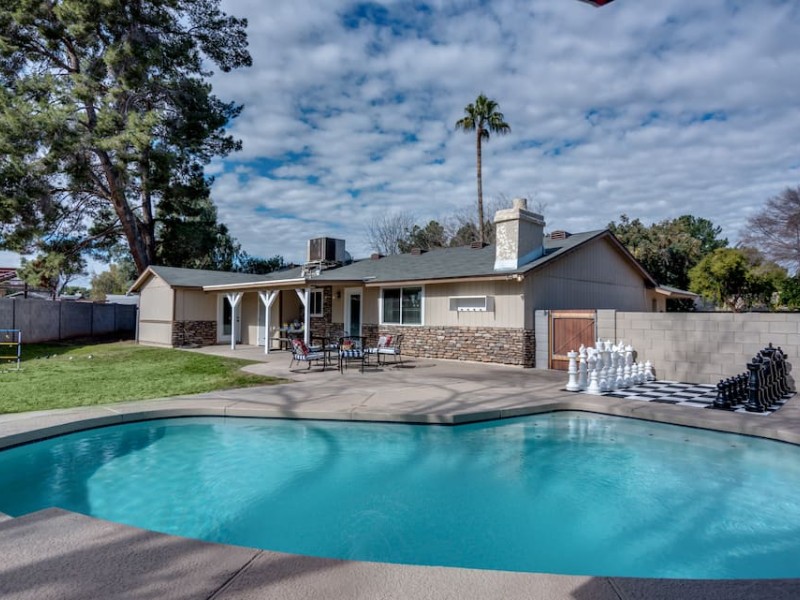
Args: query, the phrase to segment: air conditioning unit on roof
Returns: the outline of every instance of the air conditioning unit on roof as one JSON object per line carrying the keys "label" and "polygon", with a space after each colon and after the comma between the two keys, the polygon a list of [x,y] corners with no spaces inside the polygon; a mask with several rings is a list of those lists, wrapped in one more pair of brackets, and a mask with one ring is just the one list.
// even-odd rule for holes
{"label": "air conditioning unit on roof", "polygon": [[312,263],[312,262],[325,264],[332,263],[342,264],[346,261],[345,240],[324,237],[311,239],[308,242],[308,247],[307,262]]}

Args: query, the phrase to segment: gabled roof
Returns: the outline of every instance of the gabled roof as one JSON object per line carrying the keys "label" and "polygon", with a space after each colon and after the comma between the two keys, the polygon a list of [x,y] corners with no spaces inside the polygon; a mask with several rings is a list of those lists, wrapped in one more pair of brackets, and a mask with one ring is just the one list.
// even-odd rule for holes
{"label": "gabled roof", "polygon": [[300,276],[300,267],[273,272],[267,275],[260,275],[219,271],[157,266],[150,266],[134,283],[130,288],[130,292],[138,292],[147,280],[154,275],[162,279],[172,287],[193,288],[200,289],[204,286],[215,285],[230,285],[266,281],[273,279],[296,278]]}
{"label": "gabled roof", "polygon": [[474,248],[467,246],[437,249],[419,254],[402,254],[386,256],[379,259],[364,259],[343,267],[324,271],[313,280],[318,281],[362,280],[372,283],[402,281],[491,277],[522,274],[547,264],[573,249],[593,239],[602,236],[607,231],[600,230],[571,235],[565,239],[552,240],[548,237],[544,239],[544,256],[516,269],[499,271],[495,269],[495,245],[489,245],[482,248]]}
{"label": "gabled roof", "polygon": [[699,299],[700,295],[693,292],[665,285],[658,285],[655,290],[656,292],[669,298],[692,299]]}
{"label": "gabled roof", "polygon": [[599,239],[607,239],[619,252],[625,256],[652,288],[658,284],[614,236],[607,230],[595,230],[557,239],[544,237],[544,255],[516,269],[495,271],[495,245],[478,248],[467,246],[437,249],[417,254],[401,254],[372,259],[362,259],[347,265],[327,269],[316,275],[305,274],[300,266],[263,275],[258,275],[213,271],[151,266],[131,287],[131,291],[138,291],[153,273],[172,286],[217,291],[265,288],[284,286],[300,286],[350,282],[357,284],[377,285],[393,282],[499,278],[526,274],[550,264],[583,246]]}

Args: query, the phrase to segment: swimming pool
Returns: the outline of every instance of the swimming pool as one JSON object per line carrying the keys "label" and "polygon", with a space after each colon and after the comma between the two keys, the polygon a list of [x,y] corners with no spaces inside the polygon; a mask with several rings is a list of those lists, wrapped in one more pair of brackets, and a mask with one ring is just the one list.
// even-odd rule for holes
{"label": "swimming pool", "polygon": [[16,516],[53,505],[106,519],[173,534],[287,552],[348,559],[574,574],[690,578],[763,578],[800,576],[800,447],[744,437],[582,413],[559,413],[454,427],[387,424],[207,418],[157,420],[87,431],[0,451],[0,511]]}

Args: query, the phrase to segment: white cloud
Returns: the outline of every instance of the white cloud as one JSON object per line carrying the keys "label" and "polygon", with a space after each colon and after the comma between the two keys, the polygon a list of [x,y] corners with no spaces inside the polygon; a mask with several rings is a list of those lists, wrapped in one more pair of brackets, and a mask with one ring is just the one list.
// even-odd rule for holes
{"label": "white cloud", "polygon": [[16,253],[12,252],[4,251],[0,251],[0,267],[11,268],[15,268],[20,266],[20,255]]}
{"label": "white cloud", "polygon": [[[494,0],[490,3],[449,0],[428,1],[425,13],[406,1],[379,2],[383,16],[348,30],[342,16],[354,14],[356,3],[330,0],[300,0],[265,4],[251,0],[227,0],[226,11],[250,19],[249,35],[254,67],[214,78],[215,90],[224,99],[245,103],[245,111],[230,130],[244,141],[244,151],[214,164],[214,196],[222,218],[250,253],[302,261],[307,238],[322,235],[344,237],[352,254],[367,255],[364,227],[377,214],[406,209],[426,221],[475,204],[475,137],[454,130],[454,123],[480,91],[497,100],[513,130],[509,136],[492,138],[484,147],[484,192],[487,198],[532,194],[547,204],[548,227],[576,231],[601,227],[623,214],[650,222],[687,213],[711,219],[733,241],[750,213],[772,195],[800,182],[800,114],[797,110],[800,64],[800,11],[796,2],[749,2],[674,0],[668,4],[619,0],[599,10],[574,0]],[[286,161],[292,155],[299,157],[269,172],[258,170],[263,161]]]}

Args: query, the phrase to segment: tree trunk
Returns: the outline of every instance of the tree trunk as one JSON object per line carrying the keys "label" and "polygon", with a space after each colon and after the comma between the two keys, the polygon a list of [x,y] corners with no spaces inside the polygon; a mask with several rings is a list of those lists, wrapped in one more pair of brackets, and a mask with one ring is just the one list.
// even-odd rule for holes
{"label": "tree trunk", "polygon": [[482,156],[481,137],[482,131],[481,127],[477,127],[477,180],[478,202],[478,229],[479,241],[482,247],[485,240],[483,204],[482,191]]}

